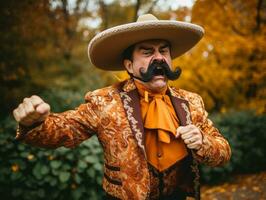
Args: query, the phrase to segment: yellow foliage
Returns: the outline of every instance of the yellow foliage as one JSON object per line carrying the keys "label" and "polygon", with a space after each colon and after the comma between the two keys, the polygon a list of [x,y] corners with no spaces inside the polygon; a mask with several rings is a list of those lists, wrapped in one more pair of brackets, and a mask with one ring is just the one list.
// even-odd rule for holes
{"label": "yellow foliage", "polygon": [[238,109],[255,109],[260,113],[265,112],[266,65],[265,61],[266,49],[266,45],[265,34],[266,30],[265,21],[265,5],[259,5],[259,1],[245,1],[241,0],[233,1],[224,1],[198,0],[193,7],[192,12],[192,21],[204,27],[206,32],[205,36],[197,46],[183,56],[173,61],[173,66],[180,66],[183,70],[180,80],[173,83],[175,86],[180,87],[200,93],[203,97],[205,101],[207,109],[212,110],[225,112],[231,108]]}

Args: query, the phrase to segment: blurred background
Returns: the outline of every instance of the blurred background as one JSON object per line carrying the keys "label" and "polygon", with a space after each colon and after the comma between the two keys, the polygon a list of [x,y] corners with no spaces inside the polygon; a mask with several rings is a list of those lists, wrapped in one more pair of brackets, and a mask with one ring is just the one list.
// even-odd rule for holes
{"label": "blurred background", "polygon": [[140,14],[151,13],[161,19],[179,20],[199,24],[205,28],[205,36],[198,45],[181,57],[172,62],[175,67],[180,66],[183,71],[181,78],[171,84],[200,94],[203,98],[210,117],[229,141],[233,152],[231,161],[226,166],[213,169],[205,166],[201,168],[203,185],[202,192],[202,199],[266,199],[266,149],[264,144],[266,140],[266,0],[219,0],[215,1],[209,0],[106,0],[9,0],[0,2],[0,103],[1,107],[0,118],[0,189],[1,199],[82,199],[101,199],[102,195],[101,183],[102,173],[102,151],[96,137],[81,144],[79,148],[71,149],[60,148],[56,150],[45,150],[24,145],[14,140],[16,125],[11,112],[25,97],[36,94],[42,97],[51,105],[52,111],[57,112],[73,109],[81,103],[86,92],[112,84],[127,77],[125,72],[109,72],[98,70],[90,64],[87,55],[87,44],[93,36],[106,28],[121,24],[135,21]]}

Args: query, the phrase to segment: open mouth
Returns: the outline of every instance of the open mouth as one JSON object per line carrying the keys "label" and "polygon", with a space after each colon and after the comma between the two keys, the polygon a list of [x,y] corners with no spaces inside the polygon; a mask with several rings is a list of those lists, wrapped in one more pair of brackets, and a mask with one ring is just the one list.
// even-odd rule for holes
{"label": "open mouth", "polygon": [[164,77],[165,73],[165,72],[163,68],[159,66],[157,66],[154,70],[154,75],[163,75]]}

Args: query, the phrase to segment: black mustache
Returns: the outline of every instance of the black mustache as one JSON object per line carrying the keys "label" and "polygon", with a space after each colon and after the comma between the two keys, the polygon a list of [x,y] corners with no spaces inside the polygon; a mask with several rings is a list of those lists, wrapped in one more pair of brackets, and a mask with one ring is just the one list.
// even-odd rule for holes
{"label": "black mustache", "polygon": [[139,71],[139,72],[141,76],[140,80],[144,81],[142,82],[147,82],[151,81],[153,77],[157,75],[161,75],[165,76],[170,80],[174,80],[178,79],[181,74],[182,71],[180,67],[178,67],[174,70],[176,71],[172,71],[169,66],[164,60],[160,61],[154,60],[148,67],[147,71],[145,72],[144,73],[144,68],[140,68]]}

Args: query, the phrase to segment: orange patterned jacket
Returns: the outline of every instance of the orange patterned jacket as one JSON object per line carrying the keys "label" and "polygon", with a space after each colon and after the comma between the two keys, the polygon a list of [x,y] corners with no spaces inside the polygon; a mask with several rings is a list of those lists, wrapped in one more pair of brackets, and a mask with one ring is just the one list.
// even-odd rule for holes
{"label": "orange patterned jacket", "polygon": [[[127,81],[87,93],[85,97],[86,103],[82,104],[76,109],[57,114],[52,112],[42,124],[26,132],[18,129],[16,138],[31,145],[48,148],[56,148],[62,146],[70,148],[76,147],[78,144],[96,134],[104,150],[104,168],[103,187],[107,194],[120,199],[149,199],[150,185],[150,174],[146,157],[144,142],[145,135],[141,117],[139,98],[137,90],[132,79]],[[213,125],[213,124],[207,117],[208,115],[204,108],[202,99],[199,95],[180,89],[169,87],[168,92],[179,119],[181,125],[193,124],[200,128],[203,135],[203,145],[201,149],[196,152],[190,150],[191,161],[191,172],[193,175],[192,187],[187,190],[193,190],[193,194],[199,200],[199,180],[198,163],[204,163],[210,166],[215,166],[222,165],[230,159],[231,153],[230,146],[226,140]]]}

